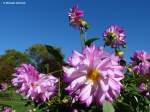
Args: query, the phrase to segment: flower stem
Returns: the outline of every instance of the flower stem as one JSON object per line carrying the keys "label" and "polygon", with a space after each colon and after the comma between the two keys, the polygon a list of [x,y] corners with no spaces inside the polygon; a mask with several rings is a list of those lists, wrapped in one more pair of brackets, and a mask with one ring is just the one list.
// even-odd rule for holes
{"label": "flower stem", "polygon": [[51,74],[58,73],[58,72],[62,72],[64,70],[57,70],[49,73]]}
{"label": "flower stem", "polygon": [[83,49],[84,44],[82,40],[83,38],[83,34],[84,33],[80,32],[80,36],[81,46]]}
{"label": "flower stem", "polygon": [[61,98],[61,89],[60,91],[61,87],[60,76],[59,78],[58,87],[58,91],[59,103],[60,104],[61,100],[60,96]]}
{"label": "flower stem", "polygon": [[82,49],[84,47],[86,40],[86,36],[85,31],[81,30],[80,31],[80,38]]}

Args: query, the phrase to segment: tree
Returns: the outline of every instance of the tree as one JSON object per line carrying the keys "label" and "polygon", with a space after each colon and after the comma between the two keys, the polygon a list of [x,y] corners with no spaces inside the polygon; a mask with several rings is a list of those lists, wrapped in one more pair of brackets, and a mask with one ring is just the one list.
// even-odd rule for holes
{"label": "tree", "polygon": [[11,77],[14,72],[15,67],[16,67],[23,63],[30,63],[30,61],[26,54],[23,53],[15,50],[16,49],[8,49],[10,50],[6,50],[5,53],[6,54],[1,55],[0,58],[0,82],[1,82],[5,81],[10,82],[11,78]]}
{"label": "tree", "polygon": [[46,73],[50,73],[53,72],[53,75],[59,75],[61,70],[62,70],[62,66],[64,62],[63,61],[63,56],[61,52],[60,48],[58,48],[48,45],[38,44],[34,44],[36,45],[33,45],[29,48],[27,49],[25,53],[29,56],[32,62],[37,68],[40,72]]}

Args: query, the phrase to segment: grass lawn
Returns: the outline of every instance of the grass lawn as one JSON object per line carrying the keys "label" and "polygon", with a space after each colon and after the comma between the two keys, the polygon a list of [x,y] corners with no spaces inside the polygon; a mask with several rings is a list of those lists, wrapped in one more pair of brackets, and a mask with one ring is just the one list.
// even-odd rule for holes
{"label": "grass lawn", "polygon": [[6,92],[0,92],[0,105],[4,105],[11,106],[14,110],[15,108],[16,112],[28,112],[26,111],[30,108],[29,107],[25,107],[25,101],[21,100],[21,96],[18,95],[18,93],[17,95],[15,91],[11,89],[12,90],[10,90]]}

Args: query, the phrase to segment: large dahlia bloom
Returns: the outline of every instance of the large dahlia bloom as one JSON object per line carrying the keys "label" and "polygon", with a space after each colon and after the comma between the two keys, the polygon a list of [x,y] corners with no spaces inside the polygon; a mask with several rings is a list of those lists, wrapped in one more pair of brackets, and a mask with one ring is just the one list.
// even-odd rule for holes
{"label": "large dahlia bloom", "polygon": [[47,75],[40,73],[37,71],[35,69],[32,65],[28,64],[22,64],[21,66],[16,68],[16,73],[13,74],[14,78],[12,80],[13,85],[18,88],[17,92],[21,94],[26,96],[26,97],[31,99],[39,103],[45,102],[45,101],[50,99],[56,92],[56,84],[58,81],[58,79],[51,75]]}
{"label": "large dahlia bloom", "polygon": [[113,48],[119,47],[120,45],[124,47],[126,44],[125,39],[125,35],[124,30],[116,25],[111,25],[111,26],[107,28],[105,32],[103,34],[104,40],[106,45],[109,45]]}
{"label": "large dahlia bloom", "polygon": [[80,28],[82,26],[82,22],[81,17],[85,16],[84,15],[83,11],[79,10],[77,6],[76,5],[74,6],[70,9],[69,15],[68,13],[69,21],[70,25],[74,26],[75,27]]}
{"label": "large dahlia bloom", "polygon": [[131,61],[132,59],[131,64],[132,68],[135,73],[140,74],[146,75],[150,74],[150,54],[144,51],[136,51],[133,55],[133,57],[131,57]]}
{"label": "large dahlia bloom", "polygon": [[67,88],[66,89],[73,98],[75,102],[76,101],[78,100],[80,101],[88,106],[93,102],[97,102],[98,104],[102,104],[105,100],[112,101],[114,100],[112,99],[119,95],[122,85],[120,82],[124,77],[124,76],[123,72],[124,68],[118,64],[119,58],[113,54],[110,54],[104,51],[103,48],[97,48],[93,45],[89,47],[87,46],[83,49],[82,53],[78,53],[77,51],[73,51],[73,56],[69,58],[67,62],[71,67],[64,67],[64,80],[69,84]]}

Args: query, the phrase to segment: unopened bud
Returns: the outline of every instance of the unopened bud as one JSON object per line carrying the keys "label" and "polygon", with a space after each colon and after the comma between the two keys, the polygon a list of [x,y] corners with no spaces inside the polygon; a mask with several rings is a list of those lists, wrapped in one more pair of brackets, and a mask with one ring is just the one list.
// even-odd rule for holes
{"label": "unopened bud", "polygon": [[127,48],[127,45],[125,44],[121,46],[124,48]]}
{"label": "unopened bud", "polygon": [[125,53],[118,48],[116,48],[115,51],[117,56],[122,57],[124,54]]}
{"label": "unopened bud", "polygon": [[125,53],[121,51],[116,54],[121,57],[124,55],[124,54]]}
{"label": "unopened bud", "polygon": [[84,20],[81,20],[81,22],[82,26],[86,26],[87,24],[88,23]]}
{"label": "unopened bud", "polygon": [[130,72],[132,72],[132,71],[131,67],[129,67],[126,69]]}

